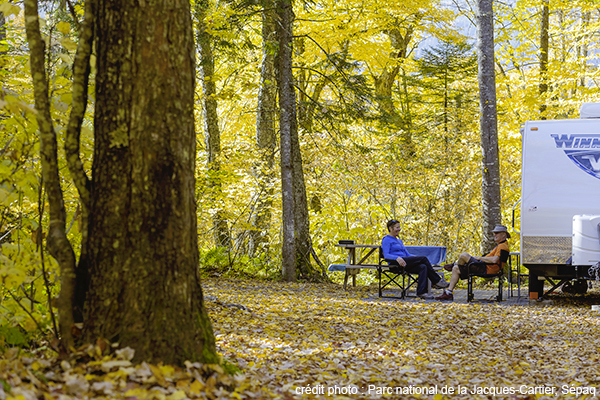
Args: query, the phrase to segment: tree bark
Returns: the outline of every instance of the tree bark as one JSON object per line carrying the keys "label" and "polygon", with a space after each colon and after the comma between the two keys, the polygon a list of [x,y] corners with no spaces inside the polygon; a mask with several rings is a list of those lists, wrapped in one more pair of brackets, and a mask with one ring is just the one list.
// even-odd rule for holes
{"label": "tree bark", "polygon": [[292,35],[293,13],[291,0],[276,0],[277,24],[278,51],[276,59],[277,82],[279,91],[280,125],[280,134],[282,194],[282,269],[283,280],[291,282],[296,280],[295,216],[294,211],[295,194],[294,189],[294,168],[292,143],[293,129],[297,130],[296,113],[296,103],[292,70]]}
{"label": "tree bark", "polygon": [[303,170],[303,165],[298,133],[297,121],[294,117],[291,133],[291,145],[293,169],[294,218],[295,238],[295,242],[297,274],[302,278],[314,280],[320,275],[314,271],[310,261],[312,245],[310,234],[310,227],[306,187]]}
{"label": "tree bark", "polygon": [[[6,20],[3,12],[0,11],[0,41],[5,41],[6,39],[6,28],[5,23],[6,25]],[[0,51],[0,56],[4,56],[7,52],[3,50]]]}
{"label": "tree bark", "polygon": [[30,59],[31,73],[33,80],[36,114],[40,136],[40,156],[42,168],[42,177],[48,198],[49,210],[49,228],[47,238],[48,251],[57,261],[60,267],[61,275],[61,290],[58,307],[59,317],[59,325],[62,349],[68,351],[73,345],[71,330],[73,323],[73,307],[75,284],[75,256],[71,245],[66,236],[66,216],[59,174],[57,148],[57,139],[51,118],[48,85],[45,66],[45,45],[40,32],[37,0],[25,0],[25,17],[27,38],[30,50]]}
{"label": "tree bark", "polygon": [[501,222],[501,205],[499,160],[497,120],[496,95],[494,61],[493,7],[493,0],[478,0],[477,19],[477,36],[478,74],[480,94],[480,119],[482,158],[482,191],[483,221],[482,252],[493,247],[494,243],[492,232],[495,225]]}
{"label": "tree bark", "polygon": [[136,349],[135,359],[183,365],[185,360],[211,363],[218,362],[212,328],[204,306],[199,274],[195,197],[195,173],[196,139],[194,121],[195,58],[190,6],[187,0],[158,0],[150,2],[127,0],[98,0],[95,16],[97,61],[94,154],[88,244],[90,263],[90,285],[85,307],[84,340],[93,341],[100,337]]}
{"label": "tree bark", "polygon": [[540,53],[540,75],[539,92],[542,103],[540,106],[540,117],[542,120],[546,119],[545,112],[547,108],[545,100],[545,95],[548,90],[548,64],[549,42],[549,9],[548,0],[542,0],[541,17]]}
{"label": "tree bark", "polygon": [[220,163],[221,143],[217,109],[216,88],[214,70],[214,62],[212,48],[212,35],[207,31],[205,22],[206,12],[208,8],[208,0],[201,0],[196,3],[195,10],[198,23],[197,39],[200,56],[200,64],[199,69],[201,77],[203,94],[202,99],[202,105],[205,141],[208,156],[207,167],[211,191],[211,198],[212,206],[217,210],[213,215],[213,235],[216,246],[220,246],[230,248],[231,242],[228,226],[222,204],[222,184],[220,175],[221,167]]}
{"label": "tree bark", "polygon": [[268,246],[268,230],[271,220],[274,189],[273,184],[273,172],[275,153],[277,147],[276,120],[277,88],[275,69],[275,49],[277,48],[275,18],[275,0],[263,0],[262,24],[263,52],[260,80],[260,85],[257,104],[256,141],[260,153],[256,171],[258,183],[258,197],[257,204],[254,210],[249,240],[249,253],[252,257],[263,247]]}
{"label": "tree bark", "polygon": [[[0,12],[0,41],[6,41],[6,20],[3,12]],[[5,62],[4,57],[8,53],[4,50],[0,50],[0,70],[4,69]],[[0,86],[0,100],[4,100],[4,87]],[[5,111],[0,109],[0,120],[3,120],[5,117]]]}
{"label": "tree bark", "polygon": [[80,30],[80,37],[73,67],[73,96],[71,112],[67,126],[64,146],[67,163],[71,177],[74,182],[79,194],[82,212],[81,243],[80,258],[75,272],[76,276],[73,310],[75,322],[83,321],[83,311],[86,293],[89,283],[88,257],[87,248],[88,221],[90,202],[90,180],[83,168],[83,163],[80,157],[80,139],[81,129],[87,106],[88,88],[90,69],[90,58],[93,46],[94,24],[94,1],[86,1],[85,5],[84,20]]}

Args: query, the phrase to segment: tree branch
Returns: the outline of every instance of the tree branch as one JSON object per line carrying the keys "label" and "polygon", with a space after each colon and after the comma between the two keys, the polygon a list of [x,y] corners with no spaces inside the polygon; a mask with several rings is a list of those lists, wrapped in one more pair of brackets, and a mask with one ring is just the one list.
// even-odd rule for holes
{"label": "tree branch", "polygon": [[[67,0],[67,3],[69,10],[70,13],[77,28],[77,30],[80,30],[81,26],[81,24],[78,19],[77,14],[71,1],[69,0]],[[87,3],[89,2],[86,2],[86,10],[87,8]]]}
{"label": "tree branch", "polygon": [[90,200],[89,196],[90,181],[84,170],[82,161],[79,153],[81,128],[87,105],[88,86],[90,70],[90,58],[92,51],[92,45],[94,32],[93,23],[93,10],[95,3],[93,0],[89,0],[85,2],[84,22],[81,26],[80,38],[74,62],[74,69],[72,107],[66,131],[66,138],[64,147],[69,171],[77,189],[81,200],[84,216],[87,215]]}
{"label": "tree branch", "polygon": [[34,317],[31,313],[10,290],[8,292],[13,300],[17,303],[34,322],[41,333],[45,336],[46,336],[46,334],[45,330],[41,327],[39,323]]}

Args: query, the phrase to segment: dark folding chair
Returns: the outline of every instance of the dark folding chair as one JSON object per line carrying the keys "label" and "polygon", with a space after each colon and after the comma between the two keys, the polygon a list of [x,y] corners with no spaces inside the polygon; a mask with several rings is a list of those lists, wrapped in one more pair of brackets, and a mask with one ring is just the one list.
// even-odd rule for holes
{"label": "dark folding chair", "polygon": [[[401,267],[396,260],[384,259],[383,251],[380,246],[379,251],[379,260],[377,269],[378,273],[379,289],[379,298],[399,298],[404,299],[407,295],[410,288],[417,284],[417,275],[405,271],[404,267]],[[383,296],[383,290],[390,285],[396,285],[401,291],[401,297],[393,296]],[[382,277],[388,278],[386,283],[382,285]],[[384,269],[384,262],[388,265],[389,269]],[[400,284],[400,276],[402,280]]]}
{"label": "dark folding chair", "polygon": [[469,270],[471,263],[467,264],[468,271],[468,286],[467,301],[469,302],[473,301],[474,297],[473,290],[473,277],[492,278],[498,278],[498,293],[496,297],[496,301],[502,301],[503,295],[502,289],[503,289],[504,274],[502,268],[498,274],[481,274],[471,273]]}

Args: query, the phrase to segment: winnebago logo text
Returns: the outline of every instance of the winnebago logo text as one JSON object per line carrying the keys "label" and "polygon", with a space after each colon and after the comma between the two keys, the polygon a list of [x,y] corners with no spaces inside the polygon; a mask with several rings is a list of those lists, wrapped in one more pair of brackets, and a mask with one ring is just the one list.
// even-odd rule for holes
{"label": "winnebago logo text", "polygon": [[564,148],[565,153],[576,165],[587,173],[599,179],[600,179],[600,134],[573,134],[569,135],[565,134],[560,135],[556,134],[551,134],[555,141],[557,148]]}

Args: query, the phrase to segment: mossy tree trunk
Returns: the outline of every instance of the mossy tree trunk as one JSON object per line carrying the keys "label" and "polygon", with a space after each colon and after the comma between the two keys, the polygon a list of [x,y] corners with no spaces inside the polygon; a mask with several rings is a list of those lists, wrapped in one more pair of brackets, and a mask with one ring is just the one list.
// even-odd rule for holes
{"label": "mossy tree trunk", "polygon": [[275,155],[277,148],[277,135],[276,128],[277,88],[275,70],[275,51],[277,47],[276,33],[275,6],[275,0],[262,0],[262,25],[263,53],[260,78],[260,85],[257,103],[256,136],[257,146],[260,152],[259,161],[256,166],[256,173],[258,197],[252,220],[252,229],[249,236],[249,254],[253,256],[269,246],[268,232],[272,216],[272,209],[274,190],[274,175],[273,171]]}
{"label": "mossy tree trunk", "polygon": [[30,50],[30,65],[33,82],[35,103],[40,140],[40,158],[42,170],[42,178],[48,198],[49,210],[49,225],[47,237],[47,247],[50,254],[57,260],[61,274],[61,290],[58,303],[59,315],[59,327],[61,339],[62,350],[66,352],[73,344],[71,329],[74,323],[73,316],[73,307],[75,284],[75,255],[72,247],[66,236],[66,213],[60,181],[58,158],[58,142],[51,115],[48,85],[45,63],[45,43],[41,35],[37,0],[25,0],[25,15],[27,39]]}
{"label": "mossy tree trunk", "polygon": [[200,0],[195,3],[195,16],[197,20],[197,42],[199,53],[199,71],[201,80],[202,96],[201,100],[206,150],[208,154],[207,163],[207,172],[209,181],[211,208],[215,209],[212,219],[213,225],[213,237],[216,246],[230,248],[232,243],[225,214],[225,207],[223,203],[223,187],[221,170],[221,139],[217,109],[217,102],[216,77],[214,71],[213,44],[214,38],[207,29],[205,19],[209,4],[209,0]]}
{"label": "mossy tree trunk", "polygon": [[198,270],[197,222],[194,194],[194,179],[196,142],[193,109],[194,104],[195,60],[190,5],[187,0],[159,0],[148,2],[125,0],[98,0],[95,16],[97,60],[94,157],[92,173],[88,245],[90,284],[87,293],[84,320],[84,339],[90,342],[100,337],[134,348],[138,360],[181,364],[185,361],[217,362],[214,336],[204,305]]}
{"label": "mossy tree trunk", "polygon": [[279,104],[280,114],[279,119],[280,133],[282,196],[282,276],[285,281],[296,281],[295,209],[294,204],[295,199],[294,184],[293,136],[295,131],[297,136],[296,101],[292,68],[292,39],[293,13],[291,0],[276,0],[276,10],[278,21],[276,29],[279,46],[276,59],[276,70],[279,93]]}

